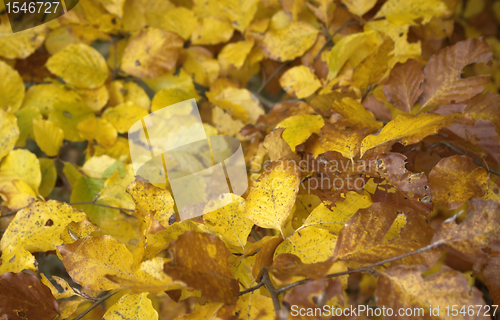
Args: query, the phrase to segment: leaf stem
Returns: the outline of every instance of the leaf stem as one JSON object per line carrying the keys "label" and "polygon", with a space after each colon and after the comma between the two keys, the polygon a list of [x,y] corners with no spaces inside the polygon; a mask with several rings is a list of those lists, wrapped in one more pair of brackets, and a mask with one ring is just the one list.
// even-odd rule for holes
{"label": "leaf stem", "polygon": [[313,64],[318,59],[322,52],[329,44],[332,40],[334,36],[335,36],[340,32],[346,27],[353,24],[358,24],[357,22],[353,22],[351,18],[338,29],[331,35],[329,35],[327,40],[320,49],[316,55],[313,59]]}
{"label": "leaf stem", "polygon": [[74,320],[79,320],[81,319],[88,313],[100,304],[118,292],[119,291],[113,291],[115,292],[110,292],[102,297],[94,303],[82,313],[80,315],[73,319]]}
{"label": "leaf stem", "polygon": [[258,289],[264,285],[264,281],[262,280],[263,281],[259,282],[256,286],[252,287],[249,288],[239,292],[239,296],[244,295],[244,294],[252,292]]}
{"label": "leaf stem", "polygon": [[278,296],[279,293],[272,283],[271,278],[270,280],[269,274],[266,268],[263,268],[262,273],[263,277],[262,280],[263,282],[266,286],[271,295],[272,300],[276,315],[277,316],[279,316],[279,314],[281,307],[280,302]]}
{"label": "leaf stem", "polygon": [[473,162],[477,165],[483,168],[489,173],[496,175],[500,177],[500,172],[494,169],[490,168],[486,165],[480,161],[474,158],[468,154],[452,144],[448,142],[439,142],[443,145],[457,153],[461,155],[464,155],[469,157],[472,158]]}
{"label": "leaf stem", "polygon": [[292,62],[292,60],[291,60],[282,64],[271,74],[269,78],[265,79],[259,88],[255,93],[258,94],[268,85],[271,80],[279,74],[282,69]]}

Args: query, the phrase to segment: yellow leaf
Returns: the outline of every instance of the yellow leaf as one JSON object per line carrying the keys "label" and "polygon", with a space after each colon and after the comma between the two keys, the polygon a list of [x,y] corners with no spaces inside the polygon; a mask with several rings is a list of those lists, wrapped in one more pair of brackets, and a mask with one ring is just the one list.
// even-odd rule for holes
{"label": "yellow leaf", "polygon": [[99,229],[101,230],[92,234],[93,236],[104,235],[109,235],[125,245],[129,250],[129,251],[133,251],[136,245],[140,238],[138,232],[138,221],[133,217],[126,217],[119,220],[105,220],[99,222]]}
{"label": "yellow leaf", "polygon": [[147,111],[150,109],[151,101],[144,89],[132,81],[126,82],[120,80],[116,80],[111,82],[108,88],[109,92],[109,101],[108,106],[117,106],[124,103],[128,102],[132,102],[139,107]]}
{"label": "yellow leaf", "polygon": [[95,156],[86,161],[81,170],[88,176],[92,178],[102,178],[104,173],[110,166],[116,162],[116,160],[106,155],[100,156]]}
{"label": "yellow leaf", "polygon": [[123,137],[118,137],[114,145],[110,148],[106,148],[97,145],[93,147],[95,152],[93,156],[99,156],[106,155],[116,159],[122,158],[126,161],[130,161],[129,143],[127,139]]}
{"label": "yellow leaf", "polygon": [[5,110],[0,110],[0,159],[3,159],[14,147],[19,137],[20,133],[19,129],[17,125],[17,120],[15,116],[4,111]]}
{"label": "yellow leaf", "polygon": [[285,72],[280,79],[280,84],[285,91],[291,96],[295,96],[300,99],[305,98],[311,95],[322,86],[320,82],[314,73],[307,67],[302,65],[300,66],[294,67]]}
{"label": "yellow leaf", "polygon": [[53,111],[56,104],[65,103],[71,103],[81,101],[83,101],[79,94],[67,87],[59,83],[55,82],[56,83],[34,85],[27,90],[25,98],[21,110],[26,108],[35,107],[39,109],[42,115],[49,115]]}
{"label": "yellow leaf", "polygon": [[130,101],[114,107],[106,109],[102,116],[106,120],[113,125],[118,133],[123,133],[127,132],[135,122],[139,120],[148,115],[148,112],[134,104],[134,103]]}
{"label": "yellow leaf", "polygon": [[122,69],[129,74],[136,77],[145,78],[157,77],[171,70],[175,67],[179,54],[183,44],[183,39],[175,33],[164,30],[152,28],[148,28],[140,33],[131,40],[129,42],[123,54],[122,63]]}
{"label": "yellow leaf", "polygon": [[18,72],[12,68],[3,61],[0,61],[0,108],[6,110],[13,112],[17,111],[20,107],[24,98],[25,94],[25,89],[23,81],[20,76]]}
{"label": "yellow leaf", "polygon": [[191,86],[185,87],[181,87],[177,86],[164,89],[158,92],[153,98],[151,111],[154,112],[158,110],[177,103],[191,99],[199,100],[200,98],[196,91],[192,82],[191,81]]}
{"label": "yellow leaf", "polygon": [[[241,247],[244,251],[244,246],[246,245],[248,236],[253,225],[251,221],[246,218],[245,213],[245,200],[238,196],[231,194],[221,194],[218,199],[210,200],[205,207],[203,217],[207,225],[219,235],[223,241],[232,246],[237,247]],[[214,206],[219,208],[213,211],[211,210]]]}
{"label": "yellow leaf", "polygon": [[194,90],[194,86],[192,77],[183,69],[181,68],[179,73],[173,71],[154,78],[146,78],[142,80],[156,92],[160,91],[160,90],[169,88],[174,87],[189,87],[189,91]]}
{"label": "yellow leaf", "polygon": [[359,16],[362,16],[373,8],[377,2],[377,0],[342,0],[342,3],[347,6],[348,10],[353,13]]}
{"label": "yellow leaf", "polygon": [[109,95],[108,91],[104,85],[100,87],[95,89],[78,89],[77,92],[85,103],[94,111],[98,112],[107,104],[109,99]]}
{"label": "yellow leaf", "polygon": [[243,33],[248,26],[252,21],[257,11],[258,0],[224,0],[216,2],[222,15],[226,17],[232,24],[236,29]]}
{"label": "yellow leaf", "polygon": [[367,128],[370,132],[374,132],[379,130],[383,126],[382,122],[376,120],[372,112],[366,110],[362,104],[356,100],[349,97],[346,97],[341,100],[337,100],[333,101],[332,108],[334,112],[341,114],[345,118],[340,122],[343,125],[357,129],[363,129]]}
{"label": "yellow leaf", "polygon": [[367,57],[375,52],[382,42],[382,38],[377,31],[372,30],[366,32],[353,34],[345,37],[335,44],[328,57],[329,75],[330,78],[335,78],[338,74],[344,65],[348,60],[351,67],[354,68]]}
{"label": "yellow leaf", "polygon": [[[41,120],[42,116],[38,108],[32,106],[32,107],[23,108],[17,111],[15,114],[17,118],[17,126],[19,129],[19,137],[15,145],[18,147],[24,147],[28,138],[34,139],[33,132],[33,119]],[[6,133],[4,134],[0,134],[0,137],[4,137],[7,141],[11,136]],[[12,129],[9,125],[5,125],[3,130]]]}
{"label": "yellow leaf", "polygon": [[53,160],[48,158],[39,158],[40,168],[41,173],[42,177],[41,183],[39,187],[39,191],[40,195],[44,197],[48,197],[52,191],[56,183],[57,177],[57,171]]}
{"label": "yellow leaf", "polygon": [[240,69],[243,65],[254,44],[253,38],[252,40],[241,41],[227,44],[220,52],[218,55],[218,60],[223,74],[227,74],[231,69],[231,68]]}
{"label": "yellow leaf", "polygon": [[85,139],[90,141],[94,139],[98,142],[98,144],[104,147],[111,147],[115,143],[117,136],[117,131],[113,125],[109,121],[104,118],[89,117],[77,124],[77,128],[81,136]]}
{"label": "yellow leaf", "polygon": [[264,111],[257,100],[249,90],[245,89],[240,89],[231,87],[227,87],[219,93],[206,92],[206,94],[210,101],[225,110],[234,117],[240,119],[245,122],[255,123],[259,117],[264,114]]}
{"label": "yellow leaf", "polygon": [[125,278],[133,278],[131,266],[133,259],[132,255],[124,245],[110,236],[105,235],[98,237],[89,237],[81,239],[72,243],[57,247],[59,255],[68,273],[74,281],[80,284],[85,288],[101,291],[116,289],[120,286],[107,278],[108,274]]}
{"label": "yellow leaf", "polygon": [[0,56],[9,59],[25,59],[37,50],[44,42],[46,35],[46,26],[41,26],[18,32],[13,34],[11,28],[7,15],[2,15],[0,18],[0,37],[1,41],[0,52]]}
{"label": "yellow leaf", "polygon": [[78,222],[71,222],[66,226],[64,230],[59,237],[63,240],[63,244],[67,244],[72,243],[78,240],[78,239],[87,237],[91,235],[95,231],[100,230],[96,225],[85,219]]}
{"label": "yellow leaf", "polygon": [[274,257],[275,257],[283,253],[290,253],[299,257],[303,263],[315,263],[324,261],[331,257],[338,237],[327,230],[313,227],[307,227],[307,228],[297,231],[292,235],[283,241],[275,250]]}
{"label": "yellow leaf", "polygon": [[444,127],[460,121],[463,115],[453,114],[443,116],[436,114],[426,114],[424,113],[417,116],[406,114],[399,115],[394,119],[385,125],[379,133],[370,135],[364,138],[361,147],[361,157],[368,150],[386,143],[399,141],[404,145],[415,143],[429,135],[437,133],[440,129]]}
{"label": "yellow leaf", "polygon": [[199,23],[197,27],[193,32],[191,36],[191,40],[192,44],[197,45],[212,45],[220,43],[226,42],[230,39],[233,34],[233,29],[232,25],[228,22],[214,17],[207,17],[202,19],[201,23]]}
{"label": "yellow leaf", "polygon": [[118,170],[114,171],[113,175],[107,179],[101,192],[99,199],[106,201],[109,205],[117,207],[131,210],[135,210],[135,205],[133,200],[131,196],[126,191],[127,188],[135,179],[133,170],[130,164],[126,167],[125,176],[121,178]]}
{"label": "yellow leaf", "polygon": [[99,0],[99,1],[104,7],[108,12],[119,17],[120,19],[121,17],[122,19],[125,0]]}
{"label": "yellow leaf", "polygon": [[198,320],[205,319],[218,320],[221,318],[217,317],[217,313],[221,308],[224,305],[221,303],[207,303],[203,305],[197,305],[195,310],[191,313],[182,315],[176,318],[176,320]]}
{"label": "yellow leaf", "polygon": [[12,210],[20,209],[25,207],[33,203],[37,196],[35,192],[25,181],[17,179],[12,180],[0,180],[0,193],[2,197],[5,202],[5,206]]}
{"label": "yellow leaf", "polygon": [[65,139],[72,141],[80,141],[84,140],[80,135],[79,131],[77,127],[80,122],[88,118],[94,118],[94,113],[85,103],[76,101],[69,103],[58,103],[54,105],[54,109],[49,114],[48,120],[52,122],[63,130]]}
{"label": "yellow leaf", "polygon": [[18,149],[10,152],[2,161],[0,167],[0,181],[17,179],[22,180],[28,184],[36,193],[41,182],[41,177],[39,161],[35,155],[29,151],[24,149]]}
{"label": "yellow leaf", "polygon": [[128,186],[127,191],[132,197],[137,207],[134,215],[142,219],[148,215],[152,216],[159,221],[162,226],[166,228],[170,225],[169,220],[175,215],[174,206],[174,201],[169,191],[154,186],[148,183],[137,181],[135,181]]}
{"label": "yellow leaf", "polygon": [[318,133],[325,123],[321,115],[301,114],[303,115],[298,115],[292,116],[282,121],[275,126],[278,128],[286,128],[282,136],[284,140],[288,143],[293,151],[295,151],[296,146],[306,141],[309,136],[314,133]]}
{"label": "yellow leaf", "polygon": [[177,7],[169,10],[162,16],[161,23],[161,28],[170,31],[175,32],[185,40],[188,40],[193,32],[197,26],[197,19],[194,13],[190,10],[184,7]]}
{"label": "yellow leaf", "polygon": [[409,57],[418,58],[421,54],[421,45],[420,41],[413,43],[408,43],[408,34],[411,24],[400,24],[386,20],[376,20],[378,21],[373,21],[367,24],[367,30],[373,29],[388,35],[394,42],[394,49],[391,53],[393,54],[393,58],[390,59],[389,63],[390,67],[394,65],[398,62],[405,62]]}
{"label": "yellow leaf", "polygon": [[390,0],[385,3],[375,16],[375,18],[381,18],[385,17],[388,21],[396,22],[400,24],[404,23],[413,24],[415,20],[421,18],[422,20],[422,24],[425,24],[431,20],[435,16],[439,17],[447,14],[448,10],[446,5],[440,0]]}
{"label": "yellow leaf", "polygon": [[183,67],[186,72],[194,76],[194,81],[206,87],[210,87],[219,75],[220,67],[218,61],[215,59],[213,59],[213,55],[210,51],[203,47],[192,46],[185,51],[186,55],[186,59],[184,62]]}
{"label": "yellow leaf", "polygon": [[1,240],[0,245],[2,250],[9,246],[16,246],[20,238],[22,239],[23,247],[30,252],[43,252],[55,250],[57,246],[63,243],[60,237],[61,232],[65,229],[66,225],[73,221],[80,221],[86,218],[84,213],[78,211],[69,205],[52,200],[45,202],[36,202],[27,208],[20,210],[10,224]]}
{"label": "yellow leaf", "polygon": [[8,245],[8,246],[2,249],[1,261],[0,266],[0,274],[8,272],[18,273],[24,270],[30,270],[36,274],[36,266],[37,264],[35,258],[31,253],[24,249],[23,244],[23,240],[17,235],[13,236],[18,238],[16,242],[12,245]]}
{"label": "yellow leaf", "polygon": [[370,195],[366,191],[361,195],[353,191],[349,191],[345,200],[336,202],[336,206],[329,209],[322,203],[313,210],[301,227],[296,230],[298,231],[307,227],[312,226],[319,228],[324,228],[333,232],[338,235],[339,232],[347,221],[360,209],[368,208],[372,203]]}
{"label": "yellow leaf", "polygon": [[303,55],[306,51],[314,45],[318,32],[312,25],[299,21],[293,21],[287,26],[278,30],[271,30],[267,32],[263,40],[263,50],[271,59],[279,61],[285,61],[292,60]]}
{"label": "yellow leaf", "polygon": [[251,186],[246,201],[246,217],[257,225],[263,228],[272,228],[282,232],[282,226],[290,213],[295,201],[300,181],[299,170],[293,161],[285,160],[281,160],[272,163],[253,185]]}
{"label": "yellow leaf", "polygon": [[63,130],[53,123],[49,121],[45,120],[41,120],[33,119],[33,132],[35,140],[40,148],[47,156],[52,157],[57,155],[61,146],[63,142],[64,136]]}
{"label": "yellow leaf", "polygon": [[62,291],[63,292],[59,292],[59,291],[46,276],[42,272],[41,276],[42,280],[41,278],[42,283],[50,289],[53,296],[57,299],[63,299],[75,296],[79,296],[78,295],[73,289],[65,280],[61,278],[56,276],[52,276],[51,278],[61,287]]}
{"label": "yellow leaf", "polygon": [[266,320],[275,320],[275,314],[273,310],[273,304],[271,298],[260,293],[258,289],[248,294],[242,295],[238,300],[236,304],[236,308],[232,314],[239,316],[241,320],[251,320],[255,319]]}
{"label": "yellow leaf", "polygon": [[319,147],[313,149],[313,153],[315,157],[327,151],[336,151],[340,153],[345,157],[352,160],[359,152],[360,146],[365,134],[359,131],[354,131],[344,130],[328,123],[320,131]]}
{"label": "yellow leaf", "polygon": [[60,77],[66,82],[81,88],[94,89],[103,85],[108,76],[108,68],[105,59],[98,51],[87,45],[83,44],[74,44],[65,48],[49,58],[46,65],[49,70],[54,74]]}

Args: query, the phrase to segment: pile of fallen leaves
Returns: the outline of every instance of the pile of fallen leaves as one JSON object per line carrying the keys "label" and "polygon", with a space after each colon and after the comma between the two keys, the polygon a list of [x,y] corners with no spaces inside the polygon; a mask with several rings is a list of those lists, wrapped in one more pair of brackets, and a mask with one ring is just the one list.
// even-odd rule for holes
{"label": "pile of fallen leaves", "polygon": [[[500,87],[500,1],[484,0],[84,0],[63,16],[35,28],[12,34],[4,4],[0,0],[0,238],[0,319],[247,319],[328,319],[332,316],[308,313],[315,308],[351,309],[361,304],[373,308],[423,308],[425,315],[399,317],[403,319],[430,319],[430,307],[441,307],[440,319],[490,319],[500,301],[500,97],[497,92]],[[247,164],[249,189],[229,205],[190,220],[180,221],[170,185],[137,180],[131,162],[127,132],[133,123],[162,108],[192,98],[196,99],[207,135],[227,135],[240,139]],[[374,318],[365,313],[345,318]],[[192,193],[207,192],[202,188],[193,188]],[[207,208],[222,199],[212,199]]]}

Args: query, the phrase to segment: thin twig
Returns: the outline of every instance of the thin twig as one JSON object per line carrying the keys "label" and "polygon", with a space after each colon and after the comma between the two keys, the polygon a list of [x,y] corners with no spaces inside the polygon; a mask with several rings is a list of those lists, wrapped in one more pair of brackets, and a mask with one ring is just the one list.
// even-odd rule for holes
{"label": "thin twig", "polygon": [[357,24],[357,22],[353,22],[351,18],[338,29],[331,35],[329,35],[327,40],[320,49],[316,55],[313,60],[313,64],[318,59],[322,52],[329,44],[332,40],[334,36],[335,36],[340,32],[346,27],[352,24]]}
{"label": "thin twig", "polygon": [[278,295],[278,293],[271,280],[269,276],[268,272],[266,268],[263,268],[262,273],[263,277],[262,280],[266,286],[271,295],[272,300],[276,315],[277,317],[279,314],[279,310],[280,312],[281,307]]}
{"label": "thin twig", "polygon": [[12,215],[17,213],[17,212],[30,206],[30,205],[35,201],[31,202],[27,205],[18,209],[10,211],[11,212],[1,213],[0,212],[0,217],[2,217]]}
{"label": "thin twig", "polygon": [[258,289],[264,285],[264,281],[262,280],[261,282],[256,285],[257,286],[251,287],[249,288],[239,292],[239,294],[240,296],[245,294],[248,293],[252,292]]}
{"label": "thin twig", "polygon": [[496,175],[500,177],[500,172],[494,169],[490,168],[480,161],[474,158],[465,152],[448,142],[441,142],[441,144],[452,150],[458,154],[467,156],[471,158],[475,164],[483,168],[488,172],[492,174]]}
{"label": "thin twig", "polygon": [[136,210],[130,209],[129,209],[107,205],[94,202],[74,202],[72,203],[67,203],[70,205],[93,205],[106,208],[122,210],[123,211],[133,212]]}
{"label": "thin twig", "polygon": [[82,313],[80,315],[73,319],[74,320],[79,320],[81,319],[88,313],[100,304],[118,292],[119,291],[113,291],[115,292],[110,292],[104,296],[100,298]]}
{"label": "thin twig", "polygon": [[279,74],[281,70],[291,62],[291,61],[292,60],[288,61],[279,66],[271,75],[268,79],[265,79],[259,88],[255,93],[259,94],[269,83],[271,80]]}

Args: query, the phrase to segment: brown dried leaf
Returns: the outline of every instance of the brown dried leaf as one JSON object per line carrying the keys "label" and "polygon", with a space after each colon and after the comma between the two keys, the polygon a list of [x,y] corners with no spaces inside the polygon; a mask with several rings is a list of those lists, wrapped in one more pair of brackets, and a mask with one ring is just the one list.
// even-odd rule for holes
{"label": "brown dried leaf", "polygon": [[469,99],[482,92],[484,88],[489,81],[489,75],[483,75],[461,79],[462,68],[470,64],[483,62],[490,63],[492,59],[492,52],[488,44],[482,36],[481,38],[474,38],[459,42],[455,45],[444,48],[430,58],[424,70],[425,81],[424,82],[421,109],[428,107],[451,103],[460,102]]}
{"label": "brown dried leaf", "polygon": [[201,291],[202,296],[213,302],[222,302],[230,304],[236,302],[239,290],[239,285],[237,280],[233,276],[227,261],[230,254],[224,243],[217,236],[193,231],[187,231],[170,244],[168,250],[171,256],[172,260],[164,265],[164,272],[175,280],[181,280],[191,287]]}
{"label": "brown dried leaf", "polygon": [[491,255],[489,263],[483,271],[484,282],[488,288],[490,296],[491,296],[496,304],[500,304],[500,253],[496,252]]}
{"label": "brown dried leaf", "polygon": [[452,219],[446,220],[437,231],[432,240],[432,243],[459,256],[463,259],[475,263],[488,263],[491,250],[500,251],[500,214],[500,203],[491,200],[473,199],[469,204],[469,208],[465,220],[458,224]]}
{"label": "brown dried leaf", "polygon": [[325,277],[333,263],[333,261],[329,260],[322,262],[311,264],[306,264],[302,263],[301,259],[295,255],[288,253],[284,253],[277,256],[269,268],[269,273],[275,278],[282,282],[290,282],[295,277],[300,276],[317,280]]}
{"label": "brown dried leaf", "polygon": [[59,313],[58,305],[49,288],[44,285],[37,277],[22,272],[18,273],[9,273],[0,274],[0,318],[4,319],[28,319],[39,320],[55,319]]}
{"label": "brown dried leaf", "polygon": [[487,192],[488,174],[486,170],[476,165],[470,157],[457,155],[442,159],[432,170],[429,175],[429,182],[432,192],[432,203],[440,205],[446,205],[449,209],[454,209],[459,207],[466,202],[472,197],[481,197]]}
{"label": "brown dried leaf", "polygon": [[423,86],[424,76],[421,64],[412,59],[403,64],[399,63],[391,70],[390,76],[384,87],[384,93],[388,101],[389,102],[402,111],[411,112],[413,106],[423,91]]}
{"label": "brown dried leaf", "polygon": [[254,265],[252,269],[252,274],[256,279],[259,278],[263,268],[268,266],[272,264],[273,260],[274,253],[276,248],[284,239],[279,236],[275,236],[267,241],[257,254],[256,259]]}
{"label": "brown dried leaf", "polygon": [[[469,305],[485,306],[485,303],[481,297],[482,293],[475,287],[469,288],[469,278],[459,272],[443,266],[441,271],[428,277],[423,278],[421,274],[425,271],[425,267],[417,265],[412,266],[406,265],[398,265],[390,268],[382,272],[378,282],[378,286],[375,295],[378,307],[384,306],[396,310],[400,308],[419,308],[420,315],[419,319],[435,319],[428,313],[431,305],[433,309],[439,306],[439,310],[440,319],[489,319],[489,317],[483,315],[483,311],[476,317],[476,313],[471,316],[458,314],[458,316],[451,316],[452,313],[446,314],[446,307],[456,305],[459,311],[463,306],[466,310]],[[398,319],[416,319],[416,313],[409,316],[399,316]]]}

